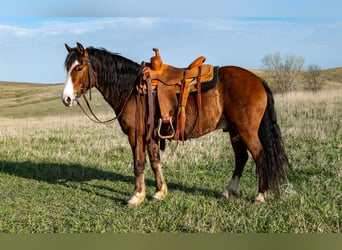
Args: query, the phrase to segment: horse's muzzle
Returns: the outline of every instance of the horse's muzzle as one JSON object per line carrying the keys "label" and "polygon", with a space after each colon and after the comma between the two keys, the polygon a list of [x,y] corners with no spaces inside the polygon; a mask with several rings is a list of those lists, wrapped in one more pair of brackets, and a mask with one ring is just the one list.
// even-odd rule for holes
{"label": "horse's muzzle", "polygon": [[62,98],[61,98],[64,105],[68,107],[71,107],[77,104],[77,103],[76,99],[69,96],[62,96]]}

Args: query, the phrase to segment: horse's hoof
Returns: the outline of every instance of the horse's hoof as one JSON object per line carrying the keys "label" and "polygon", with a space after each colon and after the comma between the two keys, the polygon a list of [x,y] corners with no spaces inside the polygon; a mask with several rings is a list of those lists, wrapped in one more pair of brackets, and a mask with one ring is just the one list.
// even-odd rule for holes
{"label": "horse's hoof", "polygon": [[167,187],[165,184],[161,189],[161,190],[157,192],[153,195],[152,200],[154,202],[163,200],[166,196],[168,192]]}
{"label": "horse's hoof", "polygon": [[237,192],[236,191],[231,189],[228,189],[224,191],[221,195],[221,199],[228,199],[232,196],[236,196],[237,194]]}
{"label": "horse's hoof", "polygon": [[259,193],[254,200],[254,204],[257,205],[259,205],[264,204],[267,196],[267,195],[266,191],[265,193]]}
{"label": "horse's hoof", "polygon": [[222,200],[229,199],[230,195],[229,191],[225,190],[221,195],[221,198]]}
{"label": "horse's hoof", "polygon": [[128,202],[128,206],[136,207],[138,206],[144,201],[145,197],[145,193],[135,193]]}
{"label": "horse's hoof", "polygon": [[221,197],[223,198],[221,199],[227,199],[232,195],[234,195],[234,197],[237,193],[239,183],[240,179],[238,176],[235,176],[235,177],[231,179],[228,185],[226,190],[222,193]]}

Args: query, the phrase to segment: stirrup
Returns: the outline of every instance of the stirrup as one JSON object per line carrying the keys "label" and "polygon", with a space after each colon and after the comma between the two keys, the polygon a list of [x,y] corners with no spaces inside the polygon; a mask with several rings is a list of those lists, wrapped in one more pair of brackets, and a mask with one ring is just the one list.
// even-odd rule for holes
{"label": "stirrup", "polygon": [[158,134],[159,138],[164,139],[172,139],[175,135],[175,130],[173,126],[172,120],[174,119],[171,116],[170,121],[170,125],[172,130],[172,134],[170,135],[163,135],[161,134],[162,118],[159,119],[158,126]]}

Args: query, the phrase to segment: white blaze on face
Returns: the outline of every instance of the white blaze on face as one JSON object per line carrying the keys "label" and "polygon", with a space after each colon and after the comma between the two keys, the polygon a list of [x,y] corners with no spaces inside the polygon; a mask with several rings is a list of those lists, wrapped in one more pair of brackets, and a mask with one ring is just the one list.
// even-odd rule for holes
{"label": "white blaze on face", "polygon": [[72,79],[71,74],[72,70],[78,65],[79,65],[79,62],[76,60],[72,65],[69,70],[67,74],[66,80],[64,85],[64,89],[61,97],[63,102],[65,105],[70,107],[76,104],[76,97],[74,91]]}

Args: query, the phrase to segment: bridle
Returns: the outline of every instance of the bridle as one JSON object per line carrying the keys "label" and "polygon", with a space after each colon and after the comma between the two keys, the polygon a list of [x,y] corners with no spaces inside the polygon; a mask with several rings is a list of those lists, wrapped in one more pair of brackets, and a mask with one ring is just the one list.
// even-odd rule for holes
{"label": "bridle", "polygon": [[[76,97],[76,101],[78,105],[86,116],[91,120],[96,123],[108,125],[111,123],[116,121],[121,115],[136,86],[137,85],[133,85],[128,95],[125,100],[123,105],[120,111],[116,117],[103,121],[98,118],[93,111],[86,95],[87,90],[89,90],[89,98],[91,101],[91,94],[92,82],[96,82],[94,86],[99,87],[97,80],[97,76],[95,71],[92,66],[89,58],[83,58],[84,62],[86,62],[88,66],[88,82],[87,87],[83,87],[80,94],[77,94],[78,97],[82,96],[88,108],[89,112],[86,111]],[[136,144],[135,149],[137,157],[137,160],[139,160],[139,145],[138,141],[139,135],[139,124],[141,95],[141,91],[140,87],[137,88],[136,103],[137,103],[135,120],[136,120],[135,132],[135,136]],[[154,126],[154,110],[152,98],[154,101],[151,90],[148,94],[149,106],[149,122],[150,126],[149,131],[150,136],[152,135],[152,131]],[[143,61],[140,66],[139,73],[138,72],[139,81],[140,86],[143,80],[143,70],[147,64]],[[152,83],[148,80],[148,87],[152,90]],[[151,144],[152,148],[155,148],[155,143],[152,139]]]}
{"label": "bridle", "polygon": [[[86,98],[86,93],[89,89],[89,99],[91,102],[92,96],[91,94],[92,82],[96,82],[94,86],[99,87],[96,73],[94,70],[92,65],[90,59],[86,58],[83,58],[84,62],[86,62],[88,66],[88,82],[87,87],[85,83],[84,86],[81,90],[81,93],[77,95],[76,101],[78,105],[86,116],[92,121],[96,123],[108,125],[116,121],[121,115],[134,89],[134,86],[133,86],[122,107],[119,113],[113,118],[103,121],[98,118],[93,111],[91,107],[87,97]],[[84,101],[86,104],[89,111],[88,113],[85,109],[77,99],[82,96]]]}

